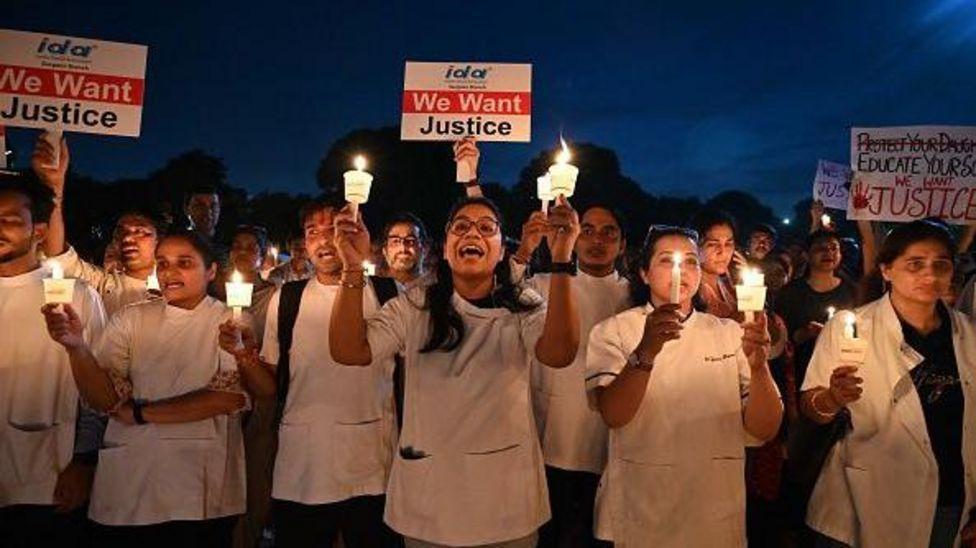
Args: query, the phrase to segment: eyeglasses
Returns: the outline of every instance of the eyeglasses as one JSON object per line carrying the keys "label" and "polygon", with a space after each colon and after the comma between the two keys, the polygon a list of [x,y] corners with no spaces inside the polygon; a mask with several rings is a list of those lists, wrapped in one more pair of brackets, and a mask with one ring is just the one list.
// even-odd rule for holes
{"label": "eyeglasses", "polygon": [[400,246],[412,248],[417,247],[420,241],[415,237],[410,236],[406,237],[394,236],[388,236],[385,243],[389,246]]}
{"label": "eyeglasses", "polygon": [[690,229],[673,225],[656,224],[650,226],[644,241],[645,247],[649,241],[653,238],[669,235],[673,235],[684,236],[697,243],[699,240],[699,235],[697,231]]}
{"label": "eyeglasses", "polygon": [[485,237],[491,237],[497,235],[500,230],[500,224],[497,220],[490,217],[482,217],[476,220],[461,216],[459,216],[450,221],[447,226],[447,231],[457,236],[462,236],[468,233],[472,228],[476,228],[479,234]]}

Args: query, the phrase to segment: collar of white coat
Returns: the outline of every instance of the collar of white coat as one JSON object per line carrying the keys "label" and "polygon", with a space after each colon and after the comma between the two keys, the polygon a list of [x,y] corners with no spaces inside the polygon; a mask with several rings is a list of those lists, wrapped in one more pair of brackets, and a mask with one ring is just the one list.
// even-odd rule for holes
{"label": "collar of white coat", "polygon": [[[699,315],[696,310],[692,308],[691,312],[681,320],[681,323],[690,325],[694,319],[696,319]],[[645,315],[650,315],[656,308],[649,302],[644,305],[643,311]]]}
{"label": "collar of white coat", "polygon": [[[458,312],[462,314],[480,318],[497,318],[512,314],[509,310],[503,307],[495,308],[480,308],[474,305],[462,297],[455,291],[452,296],[452,301],[455,308]],[[529,287],[521,287],[520,299],[523,303],[528,304],[542,305],[544,302],[541,296]]]}
{"label": "collar of white coat", "polygon": [[20,287],[36,283],[46,277],[49,277],[51,273],[49,266],[42,265],[31,271],[11,277],[0,277],[0,287]]}

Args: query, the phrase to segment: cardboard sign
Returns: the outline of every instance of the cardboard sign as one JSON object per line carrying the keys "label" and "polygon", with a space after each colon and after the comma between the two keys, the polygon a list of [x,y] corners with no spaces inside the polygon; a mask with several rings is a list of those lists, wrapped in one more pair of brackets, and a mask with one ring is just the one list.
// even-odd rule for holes
{"label": "cardboard sign", "polygon": [[846,210],[848,203],[848,191],[847,186],[850,182],[851,174],[850,168],[846,165],[819,159],[813,187],[813,200],[819,200],[828,208]]}
{"label": "cardboard sign", "polygon": [[64,36],[0,29],[0,123],[10,126],[58,129],[66,131],[128,136],[138,136],[140,132],[147,50],[145,46]]}
{"label": "cardboard sign", "polygon": [[940,217],[950,223],[967,224],[976,221],[976,127],[928,126],[909,126],[880,128],[851,128],[851,167],[855,174],[850,190],[848,219],[895,221],[908,221],[930,217]]}
{"label": "cardboard sign", "polygon": [[531,138],[531,64],[517,64],[460,62],[450,63],[406,62],[404,88],[402,103],[401,140],[452,141],[473,135],[480,141],[530,142]]}

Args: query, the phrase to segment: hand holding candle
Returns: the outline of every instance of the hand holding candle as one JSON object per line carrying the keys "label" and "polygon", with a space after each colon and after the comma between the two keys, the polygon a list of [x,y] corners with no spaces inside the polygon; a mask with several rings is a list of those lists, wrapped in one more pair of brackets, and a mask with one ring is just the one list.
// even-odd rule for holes
{"label": "hand holding candle", "polygon": [[683,261],[683,256],[681,252],[674,252],[672,259],[673,264],[672,267],[670,293],[670,298],[669,302],[673,304],[678,304],[680,300],[681,270],[681,265]]}
{"label": "hand holding candle", "polygon": [[51,259],[47,264],[51,272],[51,277],[43,279],[45,302],[47,304],[69,304],[73,302],[73,296],[75,284],[75,280],[70,278],[65,280],[62,266],[58,261]]}
{"label": "hand holding candle", "polygon": [[741,284],[736,286],[736,293],[738,304],[738,310],[745,312],[745,322],[751,322],[755,321],[755,313],[764,310],[765,306],[766,292],[766,288],[764,284],[764,274],[756,268],[748,268],[742,271],[742,277]]}
{"label": "hand holding candle", "polygon": [[844,320],[843,336],[840,347],[841,358],[840,358],[842,365],[858,367],[863,365],[866,355],[868,345],[866,340],[858,336],[856,329],[856,315],[849,311],[845,313]]}
{"label": "hand holding candle", "polygon": [[352,206],[353,214],[358,214],[358,205],[366,203],[368,200],[373,176],[369,173],[365,171],[366,163],[366,159],[361,155],[354,158],[354,170],[347,171],[343,174],[344,182],[345,198]]}
{"label": "hand holding candle", "polygon": [[551,182],[551,191],[553,196],[557,196],[562,195],[567,198],[572,197],[574,193],[579,170],[578,168],[569,163],[571,156],[569,149],[565,141],[560,137],[562,151],[556,156],[556,163],[550,166],[548,172]]}
{"label": "hand holding candle", "polygon": [[226,283],[226,287],[227,305],[231,307],[234,321],[237,322],[241,319],[242,309],[251,306],[253,290],[253,284],[243,282],[243,277],[239,271],[235,270],[231,277],[231,281]]}

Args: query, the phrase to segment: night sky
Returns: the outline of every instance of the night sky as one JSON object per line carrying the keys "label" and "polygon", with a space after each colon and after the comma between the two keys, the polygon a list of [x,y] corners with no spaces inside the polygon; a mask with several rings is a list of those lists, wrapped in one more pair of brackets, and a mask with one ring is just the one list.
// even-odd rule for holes
{"label": "night sky", "polygon": [[[655,194],[706,196],[731,188],[751,191],[784,215],[795,201],[809,195],[817,158],[847,162],[850,125],[976,124],[976,2],[966,0],[767,2],[572,2],[557,3],[505,2],[203,2],[119,2],[7,0],[0,14],[0,27],[145,44],[149,46],[146,100],[140,139],[70,135],[75,170],[104,179],[143,176],[182,151],[199,147],[226,160],[231,183],[249,189],[317,193],[313,174],[332,141],[353,129],[398,124],[404,60],[533,62],[533,143],[483,145],[482,179],[513,184],[520,169],[541,150],[554,146],[561,130],[570,141],[588,141],[617,150],[624,172]],[[34,131],[11,129],[7,138],[22,149],[33,140]]]}

